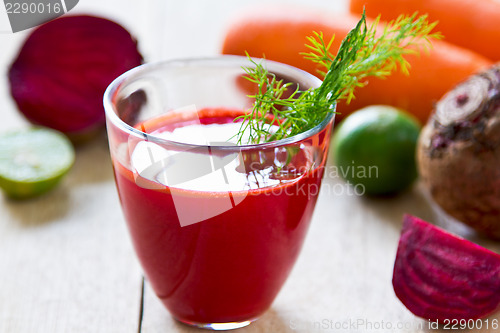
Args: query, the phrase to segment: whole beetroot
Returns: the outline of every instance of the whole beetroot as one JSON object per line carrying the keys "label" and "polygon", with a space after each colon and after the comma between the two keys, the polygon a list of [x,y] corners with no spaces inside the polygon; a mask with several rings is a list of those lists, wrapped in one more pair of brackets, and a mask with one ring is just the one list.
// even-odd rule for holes
{"label": "whole beetroot", "polygon": [[448,214],[472,227],[481,233],[495,239],[500,239],[500,63],[470,78],[445,95],[437,104],[429,121],[422,131],[418,145],[418,166],[421,177],[431,196]]}
{"label": "whole beetroot", "polygon": [[112,80],[124,72],[142,63],[142,57],[137,48],[136,40],[122,27],[116,23],[102,18],[91,16],[64,16],[43,25],[34,30],[25,42],[9,70],[9,77],[11,93],[20,110],[31,122],[56,129],[74,138],[85,136],[104,125],[104,112],[102,102],[103,93]]}

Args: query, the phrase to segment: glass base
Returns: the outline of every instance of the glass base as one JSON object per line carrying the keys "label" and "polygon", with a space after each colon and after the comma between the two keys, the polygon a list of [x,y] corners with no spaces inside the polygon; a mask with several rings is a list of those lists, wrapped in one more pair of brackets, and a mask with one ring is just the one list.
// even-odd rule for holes
{"label": "glass base", "polygon": [[218,331],[231,330],[241,328],[247,326],[257,319],[259,318],[257,318],[245,321],[239,322],[217,323],[203,323],[193,322],[182,320],[180,320],[176,318],[178,321],[186,325],[199,328],[210,330]]}

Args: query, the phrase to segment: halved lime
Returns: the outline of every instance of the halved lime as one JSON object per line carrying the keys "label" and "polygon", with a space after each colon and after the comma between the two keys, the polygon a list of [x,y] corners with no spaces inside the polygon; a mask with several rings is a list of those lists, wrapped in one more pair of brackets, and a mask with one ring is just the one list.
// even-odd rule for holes
{"label": "halved lime", "polygon": [[19,199],[29,198],[46,192],[55,187],[72,166],[75,158],[74,149],[70,141],[60,132],[44,128],[33,128],[0,134],[0,186],[9,197]]}

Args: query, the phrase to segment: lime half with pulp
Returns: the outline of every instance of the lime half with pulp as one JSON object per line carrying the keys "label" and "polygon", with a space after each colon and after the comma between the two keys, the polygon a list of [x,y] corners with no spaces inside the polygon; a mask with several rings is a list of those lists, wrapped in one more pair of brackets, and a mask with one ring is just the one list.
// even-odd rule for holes
{"label": "lime half with pulp", "polygon": [[0,134],[0,186],[9,197],[17,199],[29,198],[46,192],[55,187],[72,166],[75,158],[74,149],[70,141],[61,133],[54,130],[43,128],[32,128],[8,133]]}

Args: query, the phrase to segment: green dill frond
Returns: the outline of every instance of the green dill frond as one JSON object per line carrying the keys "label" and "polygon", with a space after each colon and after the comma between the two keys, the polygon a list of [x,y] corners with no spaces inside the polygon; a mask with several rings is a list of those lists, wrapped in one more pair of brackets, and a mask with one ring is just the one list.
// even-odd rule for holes
{"label": "green dill frond", "polygon": [[[441,33],[431,33],[438,22],[429,23],[426,15],[418,16],[417,12],[410,16],[402,15],[387,24],[381,33],[375,30],[381,17],[376,18],[370,26],[367,25],[365,12],[361,19],[343,40],[335,57],[330,51],[334,37],[326,43],[322,32],[313,32],[312,36],[308,37],[306,47],[311,51],[302,55],[320,66],[320,73],[325,77],[320,87],[303,91],[296,90],[291,93],[285,94],[291,83],[284,83],[267,70],[262,63],[257,63],[247,55],[254,66],[245,68],[246,78],[258,87],[256,94],[248,96],[255,100],[252,110],[237,119],[243,119],[238,135],[238,143],[241,144],[243,133],[246,132],[252,143],[277,140],[303,132],[319,124],[334,107],[338,100],[352,101],[355,90],[366,85],[369,77],[385,78],[397,69],[408,75],[410,66],[404,56],[419,53],[419,48],[426,50],[431,47],[431,40],[442,38]],[[271,131],[273,125],[278,126],[277,132]]]}

